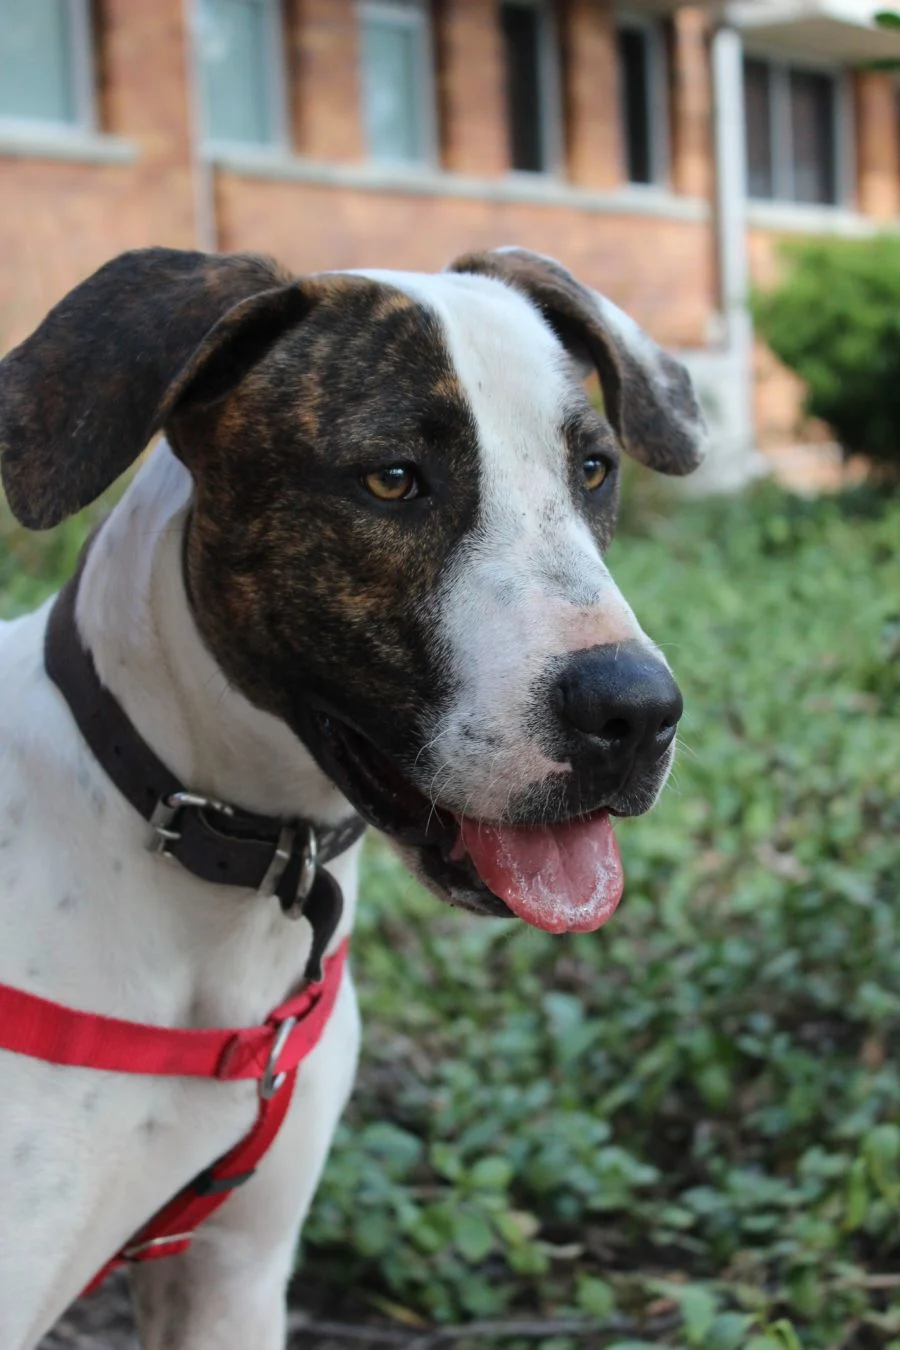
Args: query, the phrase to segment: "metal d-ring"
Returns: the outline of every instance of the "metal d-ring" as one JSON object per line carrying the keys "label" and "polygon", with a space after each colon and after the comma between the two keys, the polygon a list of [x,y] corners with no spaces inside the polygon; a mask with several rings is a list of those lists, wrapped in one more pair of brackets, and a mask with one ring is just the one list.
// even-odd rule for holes
{"label": "metal d-ring", "polygon": [[297,1023],[297,1017],[290,1016],[280,1023],[264,1072],[259,1084],[259,1094],[261,1099],[265,1101],[270,1100],[280,1089],[284,1084],[287,1078],[287,1072],[277,1072],[278,1061],[286,1046],[292,1032]]}
{"label": "metal d-ring", "polygon": [[278,886],[292,856],[296,835],[296,830],[291,824],[284,824],[281,829],[271,861],[258,889],[258,894],[263,898],[272,898],[277,892]]}
{"label": "metal d-ring", "polygon": [[302,916],[305,905],[316,879],[318,848],[315,830],[310,826],[307,832],[307,837],[303,850],[299,876],[293,900],[286,904],[282,901],[283,913],[289,918],[295,920]]}
{"label": "metal d-ring", "polygon": [[[293,898],[288,900],[280,897],[283,913],[290,919],[300,918],[316,877],[318,850],[317,838],[313,828],[308,825],[306,839],[303,849],[298,879]],[[270,898],[278,893],[278,888],[294,853],[297,839],[297,827],[292,824],[286,824],[281,827],[278,840],[268,868],[259,887],[260,896]]]}

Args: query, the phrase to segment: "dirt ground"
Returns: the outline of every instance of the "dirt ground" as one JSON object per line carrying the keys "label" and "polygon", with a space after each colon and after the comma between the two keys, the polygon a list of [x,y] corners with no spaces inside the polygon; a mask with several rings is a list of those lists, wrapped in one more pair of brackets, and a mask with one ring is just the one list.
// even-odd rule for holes
{"label": "dirt ground", "polygon": [[[114,1276],[95,1294],[75,1305],[61,1320],[56,1327],[40,1344],[38,1350],[140,1350],[131,1313],[127,1281],[124,1276]],[[293,1335],[288,1344],[297,1350],[348,1350],[348,1342],[342,1337],[307,1332]],[[352,1337],[352,1350],[369,1350],[367,1334],[361,1337],[357,1334]],[[290,1320],[296,1325],[306,1320],[295,1304]],[[379,1350],[384,1350],[384,1342],[376,1341]]]}
{"label": "dirt ground", "polygon": [[62,1319],[53,1332],[42,1341],[39,1350],[138,1350],[138,1344],[134,1329],[126,1280],[117,1278],[109,1280],[105,1286],[89,1299],[82,1300]]}

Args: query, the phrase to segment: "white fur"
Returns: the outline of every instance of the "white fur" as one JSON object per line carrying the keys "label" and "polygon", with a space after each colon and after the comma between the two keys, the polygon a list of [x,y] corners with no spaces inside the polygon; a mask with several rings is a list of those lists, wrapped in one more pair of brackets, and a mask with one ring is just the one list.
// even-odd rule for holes
{"label": "white fur", "polygon": [[[167,1026],[224,1026],[257,1023],[287,994],[305,965],[309,926],[284,920],[278,905],[208,884],[147,852],[148,828],[118,794],[84,746],[42,663],[46,608],[0,628],[0,980],[80,1009]],[[561,423],[573,386],[563,351],[526,300],[499,282],[464,276],[419,277],[380,273],[435,310],[480,431],[483,493],[478,526],[433,601],[445,657],[459,681],[459,700],[434,734],[434,753],[446,774],[435,790],[464,800],[469,811],[487,817],[501,812],[509,794],[565,767],[547,761],[522,726],[530,686],[552,655],[642,635],[573,504],[566,478]],[[0,1050],[0,1347],[30,1350],[107,1258],[189,1179],[238,1141],[255,1116],[254,1085],[135,1077],[53,1066]],[[163,444],[151,456],[94,543],[81,583],[77,620],[102,677],[153,749],[188,786],[257,811],[338,820],[349,808],[290,732],[231,688],[198,636],[184,593],[180,554],[191,480]],[[188,1255],[141,1268],[136,1279],[145,1350],[278,1350],[284,1343],[283,1291],[298,1233],[352,1081],[360,1029],[349,976],[320,1046],[304,1065],[289,1121],[257,1176],[208,1223]],[[347,902],[336,944],[353,923],[358,849],[332,865]]]}
{"label": "white fur", "polygon": [[[478,526],[434,600],[445,656],[455,675],[460,696],[430,736],[431,759],[438,767],[432,786],[434,797],[478,819],[498,818],[511,797],[570,767],[548,759],[528,732],[527,711],[533,688],[552,658],[596,645],[641,640],[658,656],[612,578],[594,538],[572,499],[562,427],[565,412],[575,396],[570,360],[531,303],[507,285],[485,277],[368,272],[369,276],[391,282],[434,310],[441,320],[453,365],[475,417],[481,451],[482,492]],[[655,354],[658,350],[636,325],[631,326]]]}

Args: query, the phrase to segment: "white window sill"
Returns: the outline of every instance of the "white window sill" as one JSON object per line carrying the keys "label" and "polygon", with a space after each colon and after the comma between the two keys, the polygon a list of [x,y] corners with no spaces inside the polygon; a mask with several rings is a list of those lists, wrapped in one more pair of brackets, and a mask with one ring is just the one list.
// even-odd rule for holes
{"label": "white window sill", "polygon": [[562,207],[600,214],[644,215],[691,221],[706,221],[710,215],[708,203],[702,199],[680,197],[660,187],[628,185],[612,190],[583,189],[551,175],[512,173],[494,180],[445,172],[428,165],[398,165],[384,163],[336,164],[271,153],[210,146],[207,150],[208,161],[222,169],[242,175],[348,188],[364,191],[383,191],[422,196],[477,199],[501,203],[509,202]]}
{"label": "white window sill", "polygon": [[122,138],[62,127],[35,125],[31,127],[21,124],[14,126],[0,122],[0,157],[11,157],[105,164],[123,164],[133,162],[137,157],[136,146]]}
{"label": "white window sill", "polygon": [[792,233],[831,235],[846,237],[866,237],[874,234],[884,227],[869,217],[843,207],[835,206],[801,204],[783,201],[763,201],[750,199],[747,203],[747,223],[751,226]]}

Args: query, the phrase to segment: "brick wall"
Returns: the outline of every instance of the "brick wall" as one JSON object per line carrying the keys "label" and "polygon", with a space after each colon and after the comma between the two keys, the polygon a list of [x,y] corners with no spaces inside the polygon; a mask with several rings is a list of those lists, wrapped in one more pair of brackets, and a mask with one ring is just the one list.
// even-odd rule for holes
{"label": "brick wall", "polygon": [[671,57],[671,104],[672,183],[676,192],[689,196],[710,198],[714,185],[714,170],[712,144],[712,97],[707,16],[697,8],[678,11],[672,22]]}
{"label": "brick wall", "polygon": [[181,0],[105,0],[98,13],[99,112],[103,131],[127,138],[139,152],[133,164],[92,164],[0,156],[0,348],[21,339],[63,293],[110,256],[127,248],[154,243],[190,248],[195,240],[194,189],[192,184]]}
{"label": "brick wall", "polygon": [[491,177],[505,173],[509,167],[509,145],[506,123],[506,97],[501,34],[497,9],[478,0],[439,0],[433,10],[435,45],[440,153],[441,164],[449,171],[481,177]]}
{"label": "brick wall", "polygon": [[[215,242],[221,250],[251,248],[271,251],[299,270],[360,265],[435,268],[463,250],[514,242],[559,255],[583,278],[611,294],[662,340],[679,346],[704,343],[715,301],[711,233],[706,223],[600,213],[558,205],[410,194],[266,179],[219,170],[209,200],[215,215]],[[203,243],[197,231],[204,184],[193,182],[183,0],[101,0],[95,7],[100,131],[126,139],[137,151],[133,164],[66,163],[0,156],[0,194],[13,208],[0,214],[0,345],[18,340],[62,293],[106,258],[126,248],[157,243],[186,247]],[[432,13],[442,169],[483,179],[497,178],[509,170],[509,147],[500,12],[492,0],[435,0]],[[285,0],[284,43],[292,151],[309,159],[339,165],[363,164],[365,151],[360,113],[358,30],[355,0]],[[612,0],[566,0],[557,14],[564,72],[567,178],[578,187],[604,189],[621,184],[622,171]],[[689,21],[679,42],[679,68],[684,71],[676,96],[675,176],[686,192],[704,191],[709,179],[708,108],[697,68],[700,38],[697,20]]]}
{"label": "brick wall", "polygon": [[611,6],[598,0],[568,0],[561,10],[560,30],[568,175],[572,182],[584,187],[601,189],[619,186],[623,176],[623,154],[619,130],[620,112],[615,28]]}
{"label": "brick wall", "polygon": [[857,128],[857,195],[860,210],[880,221],[891,221],[900,211],[900,145],[897,132],[897,91],[893,77],[887,73],[859,72],[854,76],[855,116]]}
{"label": "brick wall", "polygon": [[[661,340],[676,346],[704,345],[716,299],[712,235],[708,223],[602,213],[569,206],[368,190],[271,179],[221,170],[217,176],[219,246],[225,249],[251,248],[272,252],[299,271],[356,266],[378,266],[433,270],[467,249],[515,243],[559,256],[584,280],[607,292]],[[483,179],[497,178],[510,168],[502,41],[497,6],[484,0],[438,0],[432,10],[440,129],[440,162],[443,169]],[[566,178],[579,187],[603,189],[621,185],[622,166],[612,0],[567,0],[558,13],[566,108]],[[674,171],[686,189],[708,194],[711,182],[709,107],[703,27],[695,10],[689,14],[678,49],[681,75],[674,110],[680,129],[673,150]],[[318,121],[345,126],[349,93],[348,0],[304,0],[307,49],[325,50],[333,85],[344,91],[332,100],[320,70],[321,91],[310,100]],[[316,157],[334,160],[353,157],[333,153]]]}
{"label": "brick wall", "polygon": [[360,103],[358,28],[355,0],[292,0],[285,8],[285,23],[287,31],[287,80],[292,116],[293,146],[299,154],[330,162],[351,162],[361,160],[365,154],[359,108]]}
{"label": "brick wall", "polygon": [[[161,243],[183,247],[207,243],[202,228],[204,207],[214,218],[216,245],[223,249],[255,248],[273,252],[298,270],[367,265],[433,269],[463,250],[514,242],[559,256],[582,278],[609,294],[663,342],[676,346],[705,346],[718,306],[713,220],[615,212],[555,199],[516,200],[511,192],[432,195],[344,181],[332,184],[223,169],[196,174],[187,73],[186,0],[95,0],[99,129],[134,147],[133,163],[66,162],[0,154],[0,348],[22,337],[62,293],[109,256],[130,247]],[[496,0],[431,0],[439,136],[438,169],[482,180],[501,180],[510,168],[502,37]],[[292,154],[349,171],[366,164],[360,109],[358,24],[355,0],[283,0],[284,42]],[[623,164],[613,0],[559,0],[555,6],[562,72],[565,180],[580,191],[601,193],[622,187]],[[684,6],[668,24],[670,188],[678,197],[711,200],[714,186],[708,21],[700,10]],[[894,89],[890,77],[867,71],[853,78],[857,128],[856,187],[859,209],[886,221],[900,212],[900,170]],[[802,435],[799,385],[763,350],[757,357],[757,414],[761,442],[778,445]],[[776,235],[755,228],[748,237],[753,279],[764,284],[773,277]]]}
{"label": "brick wall", "polygon": [[433,197],[264,180],[223,173],[219,178],[220,234],[222,248],[252,248],[274,253],[298,271],[363,265],[435,270],[463,251],[515,243],[560,257],[581,278],[606,292],[663,342],[678,346],[703,345],[714,299],[712,259],[708,228],[702,223],[579,212],[566,207]]}

